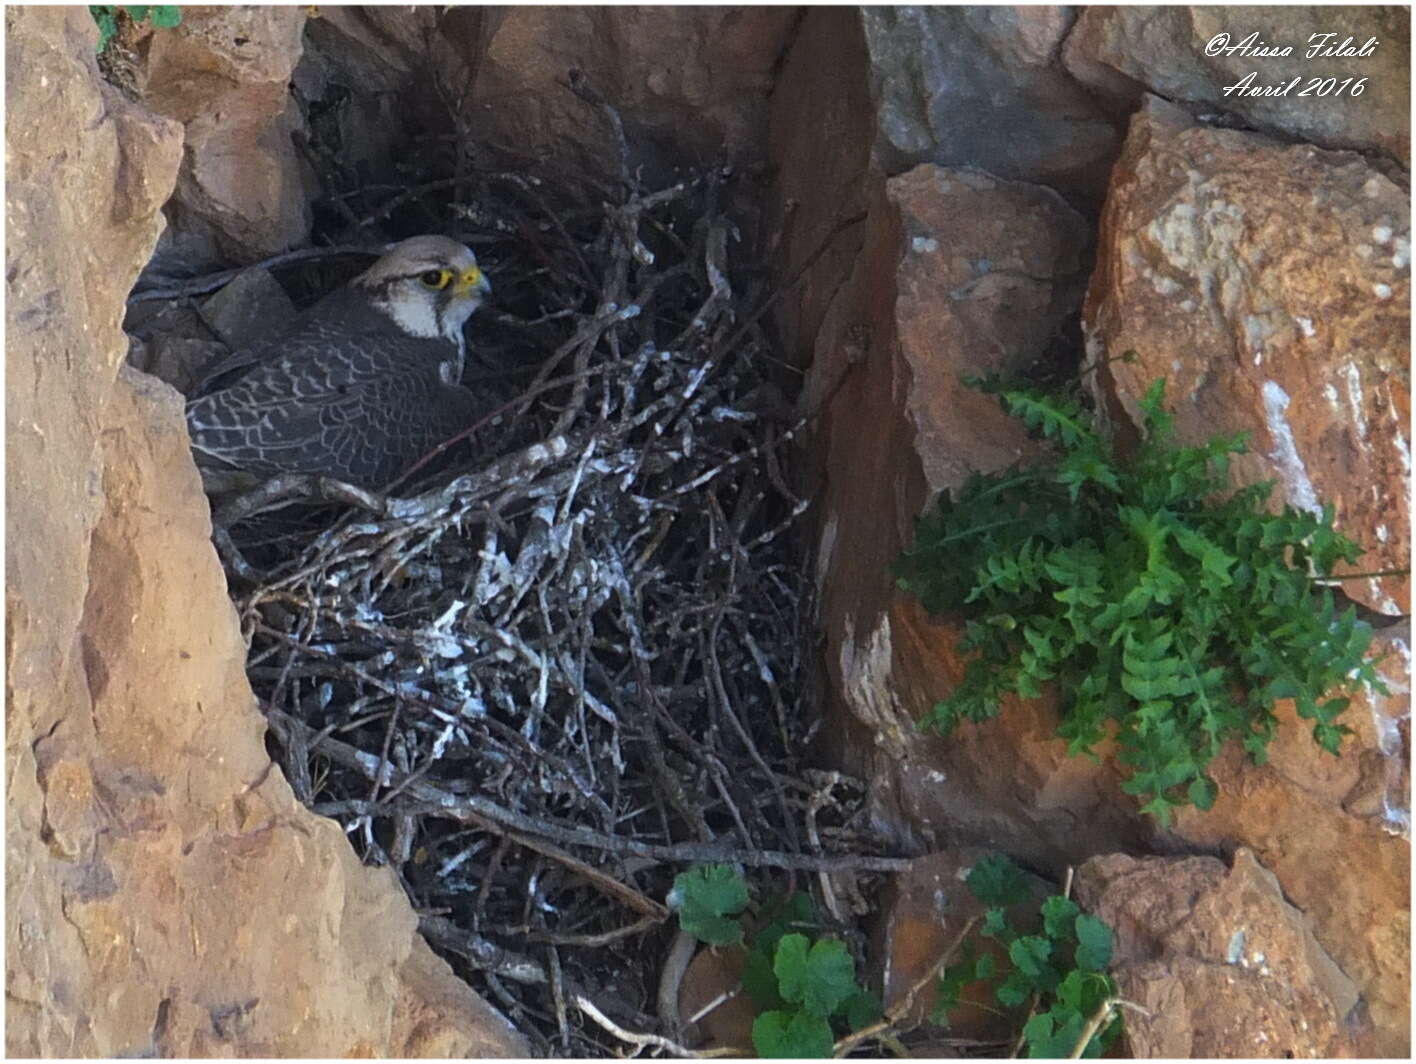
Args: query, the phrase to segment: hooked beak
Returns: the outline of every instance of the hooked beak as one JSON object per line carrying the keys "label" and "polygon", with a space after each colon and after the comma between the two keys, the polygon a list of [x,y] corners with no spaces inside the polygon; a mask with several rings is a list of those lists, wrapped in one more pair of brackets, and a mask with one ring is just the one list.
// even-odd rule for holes
{"label": "hooked beak", "polygon": [[453,293],[458,296],[464,296],[474,291],[484,296],[490,294],[491,290],[490,284],[480,267],[473,266],[460,273],[453,285]]}

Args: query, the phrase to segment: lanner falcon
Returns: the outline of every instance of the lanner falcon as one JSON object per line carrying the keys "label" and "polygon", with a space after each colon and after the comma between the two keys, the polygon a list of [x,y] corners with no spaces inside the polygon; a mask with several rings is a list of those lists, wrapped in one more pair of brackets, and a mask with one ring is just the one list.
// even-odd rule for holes
{"label": "lanner falcon", "polygon": [[463,325],[491,289],[470,249],[449,238],[428,235],[402,241],[365,271],[303,313],[287,332],[228,355],[209,370],[185,406],[194,455],[212,483],[234,486],[289,472],[322,474],[375,490],[383,489],[442,441],[471,426],[479,412],[471,392],[459,384],[465,360]]}

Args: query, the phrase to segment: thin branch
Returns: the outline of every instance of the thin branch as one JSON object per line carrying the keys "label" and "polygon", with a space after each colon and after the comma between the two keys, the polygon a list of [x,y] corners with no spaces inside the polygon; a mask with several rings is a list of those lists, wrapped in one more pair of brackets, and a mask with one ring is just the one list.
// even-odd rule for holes
{"label": "thin branch", "polygon": [[[582,845],[619,855],[672,863],[739,863],[753,867],[772,867],[806,872],[903,871],[912,863],[911,859],[856,855],[821,857],[742,848],[710,843],[651,844],[628,838],[609,836],[584,828],[567,827],[513,811],[476,795],[454,795],[426,783],[418,783],[408,790],[421,804],[407,808],[411,812],[439,816],[496,830],[510,828],[566,844]],[[316,748],[338,763],[371,777],[375,775],[377,758],[327,736]],[[307,726],[282,711],[269,706],[266,716],[279,735]]]}
{"label": "thin branch", "polygon": [[700,1051],[688,1049],[669,1039],[656,1034],[629,1032],[611,1020],[585,996],[577,995],[572,999],[576,1006],[602,1028],[620,1040],[639,1047],[655,1047],[681,1058],[700,1059],[748,1056],[744,1050],[728,1047]]}
{"label": "thin branch", "polygon": [[833,1057],[844,1057],[868,1039],[881,1036],[886,1032],[893,1031],[903,1019],[909,1015],[919,994],[934,981],[953,958],[964,941],[980,920],[976,915],[968,921],[932,966],[907,990],[906,994],[887,1010],[885,1017],[876,1023],[846,1036],[836,1042],[832,1052]]}
{"label": "thin branch", "polygon": [[1108,997],[1087,1020],[1072,1051],[1069,1055],[1069,1059],[1080,1059],[1091,1041],[1110,1021],[1117,1007],[1129,1008],[1148,1017],[1152,1016],[1150,1010],[1119,997]]}

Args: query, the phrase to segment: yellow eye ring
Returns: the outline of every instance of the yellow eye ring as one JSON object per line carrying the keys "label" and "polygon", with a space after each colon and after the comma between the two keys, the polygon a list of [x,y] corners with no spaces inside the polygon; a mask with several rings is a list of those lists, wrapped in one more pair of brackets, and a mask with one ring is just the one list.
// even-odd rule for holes
{"label": "yellow eye ring", "polygon": [[426,287],[436,290],[440,290],[446,287],[453,275],[449,269],[431,269],[420,275],[420,282]]}

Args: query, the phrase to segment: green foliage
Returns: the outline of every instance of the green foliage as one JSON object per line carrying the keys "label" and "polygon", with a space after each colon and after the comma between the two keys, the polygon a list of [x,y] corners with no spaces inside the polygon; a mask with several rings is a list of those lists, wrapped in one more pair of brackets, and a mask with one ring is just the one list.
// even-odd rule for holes
{"label": "green foliage", "polygon": [[[760,1010],[751,1030],[754,1045],[761,1057],[829,1057],[839,1033],[858,1030],[876,1021],[882,1013],[878,1000],[856,982],[855,961],[839,937],[814,937],[802,932],[816,920],[810,897],[795,893],[785,900],[747,944],[748,953],[742,981],[744,990]],[[747,884],[730,865],[701,866],[677,876],[669,904],[678,910],[683,929],[711,946],[735,943],[744,939],[739,913],[748,905]]]}
{"label": "green foliage", "polygon": [[[1005,858],[992,856],[976,864],[967,881],[972,894],[989,907],[981,934],[999,941],[1009,961],[1001,968],[991,953],[980,953],[973,941],[965,943],[958,961],[947,966],[940,975],[933,1020],[947,1025],[948,1015],[961,1003],[964,989],[977,981],[987,982],[997,1003],[1007,1008],[1018,1008],[1035,999],[1033,1013],[1021,1032],[1030,1058],[1068,1058],[1076,1048],[1088,1019],[1117,991],[1106,971],[1112,952],[1112,932],[1105,922],[1090,914],[1082,913],[1076,903],[1058,894],[1048,898],[1041,905],[1042,934],[1020,935],[1011,925],[1003,908],[1022,901],[1012,889],[1001,895],[995,888],[999,882],[1023,884],[1024,897],[1027,891],[1022,871]],[[1088,1040],[1083,1057],[1098,1057],[1121,1032],[1119,1015]]]}
{"label": "green foliage", "polygon": [[[763,1010],[754,1021],[752,1032],[753,1043],[761,1057],[829,1057],[839,1032],[857,1030],[874,1022],[882,1014],[878,1000],[857,983],[854,960],[841,940],[833,937],[812,940],[798,931],[780,935],[775,942],[758,935],[751,944],[743,984],[753,1001]],[[763,970],[772,972],[769,980],[762,979]],[[750,981],[746,971],[757,973]]]}
{"label": "green foliage", "polygon": [[1002,908],[1011,906],[1026,900],[1029,894],[1029,888],[1025,875],[1012,861],[1001,855],[988,855],[974,864],[967,877],[966,883],[971,893],[986,905]]}
{"label": "green foliage", "polygon": [[153,26],[160,28],[173,28],[181,23],[181,7],[174,5],[89,5],[89,11],[99,29],[99,40],[96,50],[101,53],[118,30],[117,14],[121,9],[137,24],[150,18]]}
{"label": "green foliage", "polygon": [[752,1038],[759,1055],[765,1058],[825,1058],[831,1056],[834,1041],[829,1023],[823,1019],[806,1011],[774,1011],[762,1012],[754,1021],[752,1027]]}
{"label": "green foliage", "polygon": [[1122,462],[1076,401],[969,379],[1060,449],[1056,461],[1033,468],[970,478],[956,498],[947,492],[918,523],[915,543],[896,563],[899,585],[917,595],[929,612],[960,611],[965,621],[964,648],[973,653],[961,683],[922,723],[946,735],[961,722],[992,718],[1006,692],[1034,698],[1052,681],[1064,700],[1059,732],[1072,754],[1089,753],[1113,731],[1130,776],[1123,788],[1144,800],[1143,809],[1168,824],[1171,808],[1190,803],[1207,810],[1218,793],[1205,768],[1226,742],[1236,738],[1253,758],[1261,761],[1276,725],[1273,704],[1292,697],[1322,748],[1337,755],[1346,728],[1336,721],[1361,683],[1383,690],[1367,654],[1372,630],[1349,609],[1339,614],[1331,590],[1319,584],[1339,561],[1355,562],[1362,551],[1333,529],[1331,507],[1318,516],[1286,507],[1277,515],[1263,510],[1271,483],[1228,491],[1228,458],[1246,451],[1244,435],[1217,436],[1201,446],[1178,446],[1160,380],[1142,398],[1145,437],[1133,458]]}
{"label": "green foliage", "polygon": [[749,899],[746,883],[732,866],[717,864],[697,867],[676,876],[670,903],[678,910],[681,925],[685,931],[709,945],[726,945],[741,942],[743,935],[741,923],[737,916],[746,906]]}

